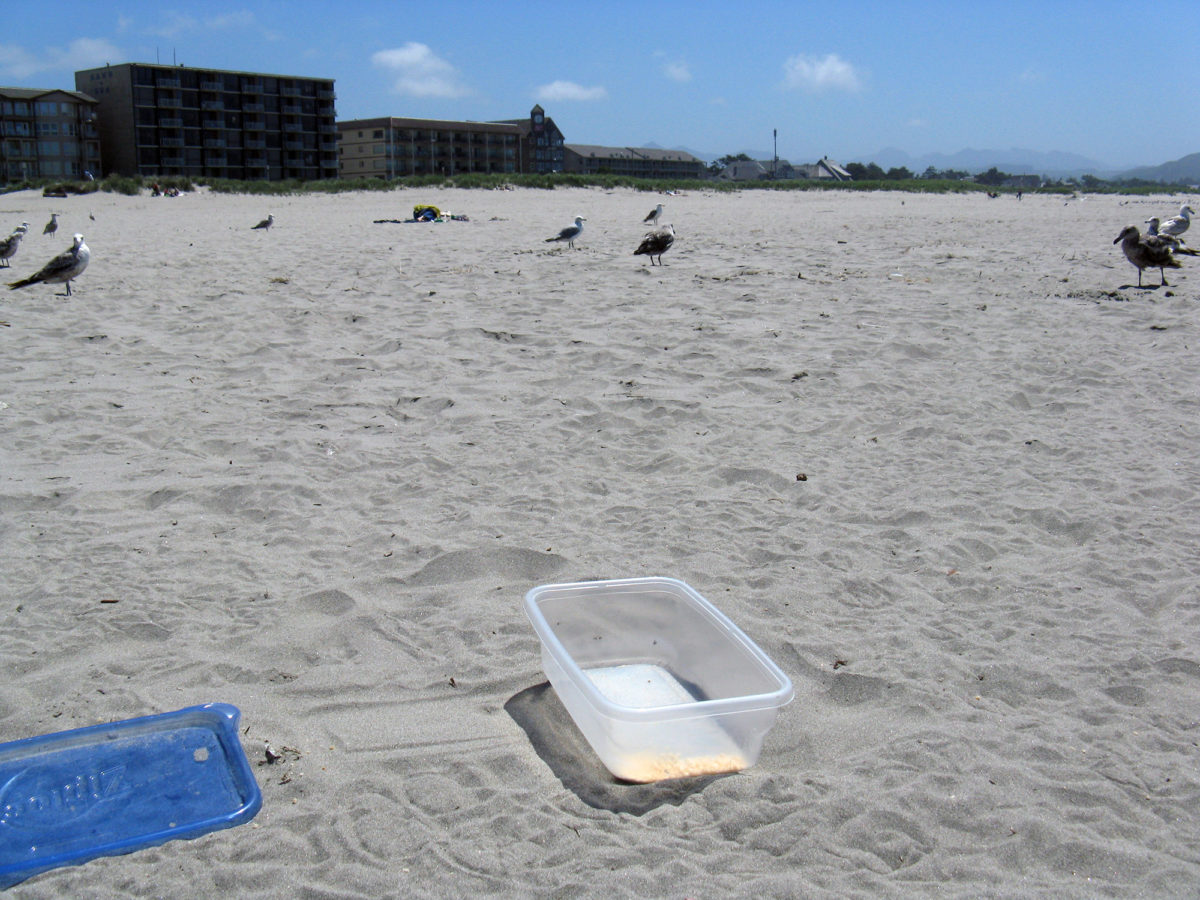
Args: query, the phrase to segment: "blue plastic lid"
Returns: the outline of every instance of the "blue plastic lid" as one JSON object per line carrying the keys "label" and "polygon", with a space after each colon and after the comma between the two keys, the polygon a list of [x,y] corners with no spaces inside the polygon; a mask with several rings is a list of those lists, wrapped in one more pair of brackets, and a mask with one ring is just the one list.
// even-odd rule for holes
{"label": "blue plastic lid", "polygon": [[236,732],[240,711],[230,704],[215,703],[0,744],[0,890],[42,871],[107,855],[126,853],[176,839],[188,839],[250,821],[262,806],[262,796]]}

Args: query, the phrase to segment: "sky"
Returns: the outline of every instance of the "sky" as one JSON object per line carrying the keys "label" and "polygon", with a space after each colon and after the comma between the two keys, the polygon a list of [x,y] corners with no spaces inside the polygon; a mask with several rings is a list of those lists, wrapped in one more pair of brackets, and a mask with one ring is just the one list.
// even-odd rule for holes
{"label": "sky", "polygon": [[973,149],[1056,151],[1079,154],[1115,169],[1166,162],[1200,151],[1200,10],[1194,2],[1025,2],[725,2],[658,0],[481,2],[253,0],[178,4],[144,0],[33,3],[9,0],[0,40],[0,86],[74,89],[74,71],[107,63],[148,62],[335,79],[338,119],[391,116],[483,121],[524,117],[537,102],[573,144],[685,147],[706,157],[766,150],[798,164],[829,156],[842,162],[869,162],[886,147],[917,155]]}

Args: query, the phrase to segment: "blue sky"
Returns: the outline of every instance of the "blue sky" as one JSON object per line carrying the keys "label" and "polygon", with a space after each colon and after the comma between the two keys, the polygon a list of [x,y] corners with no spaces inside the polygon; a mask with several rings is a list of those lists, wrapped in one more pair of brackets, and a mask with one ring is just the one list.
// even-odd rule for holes
{"label": "blue sky", "polygon": [[1200,151],[1200,8],[1193,2],[957,2],[953,3],[643,2],[394,2],[165,2],[45,3],[11,0],[0,39],[0,85],[74,88],[74,70],[114,62],[158,62],[336,79],[338,117],[343,119],[387,115],[479,120],[521,117],[540,102],[572,143],[679,146],[716,154],[772,149],[772,129],[778,129],[778,155],[800,163],[826,154],[843,161],[869,161],[881,148],[896,147],[915,155],[975,148],[1074,152],[1114,167],[1156,164]]}

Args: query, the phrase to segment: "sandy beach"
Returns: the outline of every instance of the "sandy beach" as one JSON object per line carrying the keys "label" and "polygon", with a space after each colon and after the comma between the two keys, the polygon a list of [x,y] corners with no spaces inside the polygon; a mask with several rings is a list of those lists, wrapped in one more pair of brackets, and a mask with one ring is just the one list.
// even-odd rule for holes
{"label": "sandy beach", "polygon": [[[217,701],[235,705],[265,805],[251,824],[41,874],[6,892],[14,898],[183,897],[1179,897],[1196,893],[1200,869],[1200,258],[1183,257],[1167,288],[1137,289],[1137,273],[1112,242],[1124,225],[1177,212],[1181,196],[1004,196],[834,192],[457,191],[411,190],[333,195],[44,198],[32,191],[0,196],[0,229],[32,224],[3,281],[29,275],[83,232],[93,258],[67,298],[58,284],[2,292],[0,339],[0,742]],[[521,598],[538,584],[649,575],[682,578],[729,616],[790,676],[796,688],[753,766],[737,774],[638,785],[616,782],[599,763],[548,685]],[[634,253],[656,201],[678,235],[661,268]],[[470,220],[398,225],[417,203],[433,204]],[[574,250],[544,242],[579,215],[588,220]],[[60,214],[57,236],[40,234],[52,210]]]}

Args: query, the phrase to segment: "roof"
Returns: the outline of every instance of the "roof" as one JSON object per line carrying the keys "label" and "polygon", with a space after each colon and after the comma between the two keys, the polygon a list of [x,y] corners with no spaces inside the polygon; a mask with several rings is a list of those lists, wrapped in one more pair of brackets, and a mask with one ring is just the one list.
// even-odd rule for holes
{"label": "roof", "polygon": [[167,71],[177,71],[184,70],[196,72],[208,72],[240,75],[254,77],[267,77],[288,80],[323,81],[334,82],[335,78],[322,76],[307,76],[303,75],[270,73],[245,70],[233,70],[199,66],[186,66],[182,64],[169,65],[160,63],[134,62],[125,62],[80,70],[75,74],[80,74],[101,71],[107,68],[138,67],[143,67]]}
{"label": "roof", "polygon": [[769,177],[770,172],[761,162],[753,160],[737,160],[728,164],[720,173],[720,177],[732,180],[749,180]]}
{"label": "roof", "polygon": [[98,103],[99,101],[84,92],[54,88],[46,89],[37,89],[14,87],[6,87],[0,86],[0,98],[15,100],[36,100],[50,95],[59,94],[66,95],[78,101],[86,103]]}
{"label": "roof", "polygon": [[565,148],[582,157],[596,158],[695,162],[703,164],[702,160],[685,151],[656,148],[613,147],[598,145],[573,144],[566,144]]}
{"label": "roof", "polygon": [[387,127],[398,128],[423,128],[437,130],[451,130],[490,131],[504,133],[516,133],[519,129],[513,124],[498,122],[483,122],[463,120],[447,120],[394,117],[377,117],[365,119],[341,120],[336,122],[336,127],[340,130]]}

